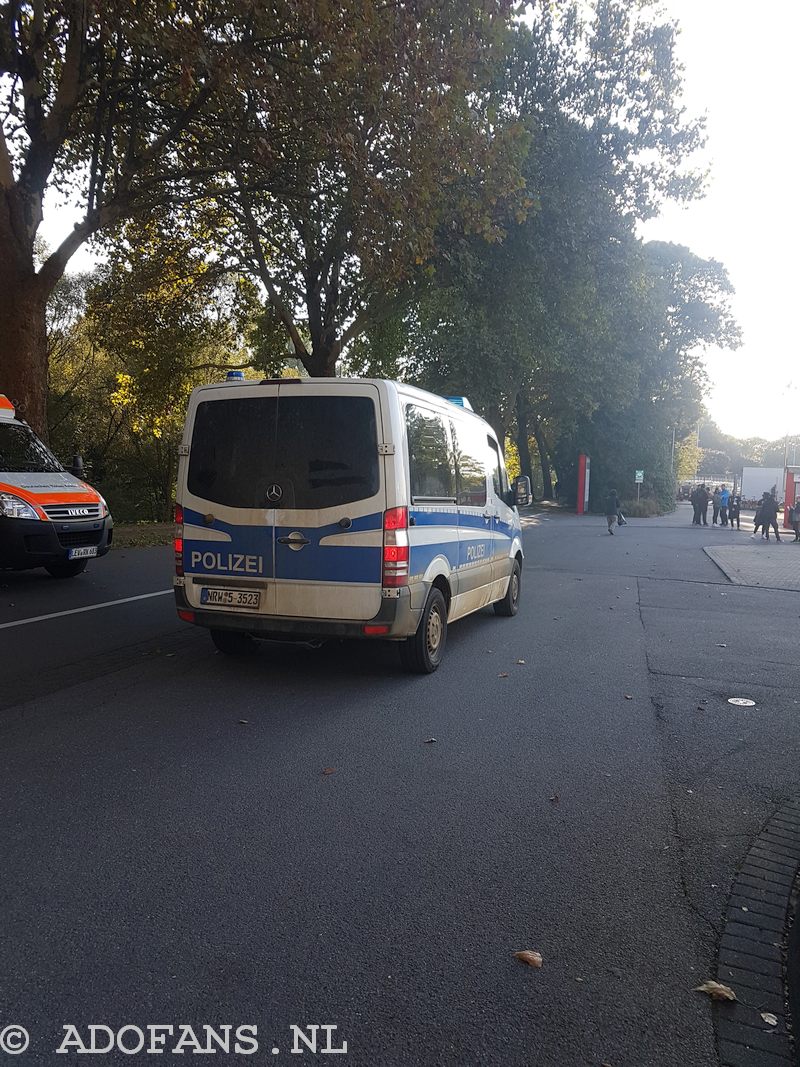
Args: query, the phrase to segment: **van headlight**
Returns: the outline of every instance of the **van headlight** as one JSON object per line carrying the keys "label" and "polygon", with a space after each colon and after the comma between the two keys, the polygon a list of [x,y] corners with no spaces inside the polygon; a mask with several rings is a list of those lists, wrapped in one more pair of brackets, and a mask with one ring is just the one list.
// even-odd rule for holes
{"label": "van headlight", "polygon": [[6,493],[0,493],[0,517],[38,520],[39,516],[33,507],[23,500],[13,495]]}
{"label": "van headlight", "polygon": [[106,501],[102,495],[98,493],[99,501],[101,508],[101,516],[104,518],[109,516],[110,510]]}

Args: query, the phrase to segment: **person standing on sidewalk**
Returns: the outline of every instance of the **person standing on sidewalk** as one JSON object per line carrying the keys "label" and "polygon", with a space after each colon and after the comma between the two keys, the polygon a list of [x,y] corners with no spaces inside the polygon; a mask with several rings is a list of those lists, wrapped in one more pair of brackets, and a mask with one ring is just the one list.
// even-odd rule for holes
{"label": "person standing on sidewalk", "polygon": [[724,484],[721,487],[720,521],[722,526],[728,526],[728,511],[730,499],[730,493]]}
{"label": "person standing on sidewalk", "polygon": [[730,498],[729,507],[729,517],[731,530],[735,521],[737,530],[740,530],[741,495],[737,494],[733,494]]}
{"label": "person standing on sidewalk", "polygon": [[795,534],[793,543],[797,543],[800,542],[800,499],[798,499],[790,510],[789,515],[789,520]]}
{"label": "person standing on sidewalk", "polygon": [[617,522],[620,509],[620,503],[616,489],[611,489],[606,498],[606,515],[609,535],[613,535],[613,524]]}
{"label": "person standing on sidewalk", "polygon": [[716,525],[720,516],[721,502],[721,490],[719,486],[714,490],[712,499],[713,505],[713,512],[712,525]]}
{"label": "person standing on sidewalk", "polygon": [[765,492],[763,495],[761,505],[761,524],[767,541],[769,541],[769,531],[771,526],[774,531],[776,540],[779,544],[781,540],[778,529],[777,518],[778,507],[774,497],[770,494]]}
{"label": "person standing on sidewalk", "polygon": [[[700,520],[702,520],[702,525],[708,525],[707,516],[708,505],[711,499],[711,496],[708,491],[707,487],[703,484],[698,491],[698,515]],[[699,526],[701,521],[698,521]]]}

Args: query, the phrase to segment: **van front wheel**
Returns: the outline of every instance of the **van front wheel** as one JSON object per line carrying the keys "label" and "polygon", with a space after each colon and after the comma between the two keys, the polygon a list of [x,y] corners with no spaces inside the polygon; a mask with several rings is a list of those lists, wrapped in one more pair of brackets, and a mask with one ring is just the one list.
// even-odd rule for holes
{"label": "van front wheel", "polygon": [[503,599],[494,603],[494,611],[498,616],[511,617],[515,616],[518,611],[521,592],[521,567],[518,559],[515,559],[506,594]]}
{"label": "van front wheel", "polygon": [[442,591],[434,587],[428,597],[417,632],[400,645],[401,660],[405,669],[411,673],[426,674],[434,673],[442,661],[447,637],[447,607]]}
{"label": "van front wheel", "polygon": [[232,656],[243,656],[254,650],[255,642],[251,635],[240,631],[230,630],[210,629],[210,636],[216,648],[224,654]]}

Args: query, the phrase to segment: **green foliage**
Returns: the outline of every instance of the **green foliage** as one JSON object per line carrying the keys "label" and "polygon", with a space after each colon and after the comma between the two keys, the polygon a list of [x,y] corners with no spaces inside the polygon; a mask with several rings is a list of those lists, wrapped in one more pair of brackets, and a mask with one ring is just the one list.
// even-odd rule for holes
{"label": "green foliage", "polygon": [[693,433],[676,442],[675,455],[675,470],[676,478],[679,482],[694,478],[699,469],[702,456],[701,450],[696,443],[696,435]]}
{"label": "green foliage", "polygon": [[[109,263],[92,275],[58,285],[52,301],[50,441],[64,457],[81,450],[90,466],[92,479],[102,489],[118,518],[168,519],[173,498],[177,445],[180,439],[188,396],[194,386],[220,379],[228,367],[254,368],[258,355],[252,344],[260,304],[251,281],[224,273],[207,261],[190,238],[171,228],[169,217],[128,224],[114,245]],[[76,313],[71,316],[62,309],[71,307]]]}
{"label": "green foliage", "polygon": [[648,518],[658,516],[674,509],[674,499],[670,501],[668,506],[663,505],[660,501],[654,498],[641,498],[637,501],[635,497],[621,501],[621,511],[626,518]]}

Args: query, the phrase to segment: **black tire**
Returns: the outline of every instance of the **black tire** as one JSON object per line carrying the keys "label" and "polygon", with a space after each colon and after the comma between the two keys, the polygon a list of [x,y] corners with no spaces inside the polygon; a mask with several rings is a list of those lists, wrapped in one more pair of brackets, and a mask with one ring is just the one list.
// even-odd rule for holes
{"label": "black tire", "polygon": [[515,558],[507,591],[503,599],[494,603],[494,611],[498,616],[507,617],[513,617],[518,613],[521,593],[521,568],[519,560]]}
{"label": "black tire", "polygon": [[210,636],[215,646],[220,652],[230,656],[243,656],[253,652],[255,645],[255,640],[249,633],[233,630],[210,629]]}
{"label": "black tire", "polygon": [[446,644],[447,634],[447,608],[445,599],[440,589],[433,588],[428,597],[417,632],[400,644],[401,661],[404,668],[411,673],[424,674],[433,673],[439,666],[442,660]]}
{"label": "black tire", "polygon": [[45,570],[53,577],[57,579],[66,579],[74,577],[80,574],[86,569],[87,563],[86,559],[75,560],[57,564],[52,564],[45,567]]}

